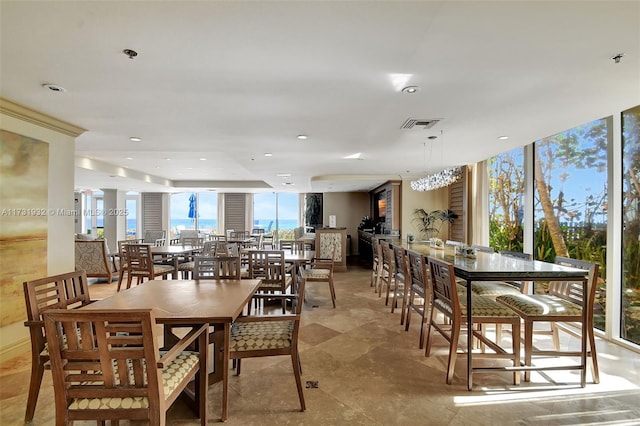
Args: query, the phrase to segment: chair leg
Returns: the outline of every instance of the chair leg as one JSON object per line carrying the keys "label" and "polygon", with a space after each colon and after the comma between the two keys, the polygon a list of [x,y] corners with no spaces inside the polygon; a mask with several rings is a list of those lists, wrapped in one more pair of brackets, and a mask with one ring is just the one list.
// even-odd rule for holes
{"label": "chair leg", "polygon": [[600,384],[599,375],[599,370],[598,366],[596,345],[594,332],[592,326],[588,326],[588,333],[590,349],[590,356],[592,372],[593,379],[595,384]]}
{"label": "chair leg", "polygon": [[[533,338],[533,321],[524,321],[524,347],[525,355],[524,353],[525,362],[525,366],[532,366],[532,352],[533,346],[532,342]],[[530,371],[525,371],[525,382],[530,382]]]}
{"label": "chair leg", "polygon": [[25,422],[29,422],[33,419],[44,372],[44,365],[40,361],[38,353],[34,356],[32,356],[32,366],[31,373],[25,418]]}
{"label": "chair leg", "polygon": [[[511,324],[512,340],[512,349],[514,360],[514,367],[520,367],[521,363],[520,358],[520,321],[518,318],[518,321]],[[519,371],[514,371],[514,385],[520,385],[520,377],[521,375]]]}
{"label": "chair leg", "polygon": [[331,277],[328,282],[329,282],[329,286],[332,300],[333,307],[334,309],[336,308],[336,304],[335,302],[336,298],[334,285],[333,280]]}
{"label": "chair leg", "polygon": [[425,356],[428,357],[430,356],[431,342],[431,324],[434,322],[436,313],[435,309],[434,308],[431,312],[431,318],[429,322],[427,327],[426,340]]}
{"label": "chair leg", "polygon": [[[451,385],[454,374],[456,358],[457,358],[457,346],[460,333],[460,324],[454,319],[451,326],[450,345],[449,352],[447,374],[446,383]],[[469,332],[470,336],[467,338],[472,338],[472,333],[470,329]],[[467,362],[469,362],[469,357],[467,357]]]}
{"label": "chair leg", "polygon": [[292,358],[292,365],[299,397],[301,409],[301,411],[305,411],[306,407],[304,397],[301,376],[301,371],[299,355],[296,350],[291,354]]}
{"label": "chair leg", "polygon": [[[408,301],[405,307],[405,303],[403,303],[403,314],[406,318],[405,325],[405,331],[409,331],[410,322],[412,311],[413,302],[414,295],[413,290],[411,290],[408,297]],[[405,308],[406,306],[406,313],[404,313]]]}
{"label": "chair leg", "polygon": [[121,266],[119,273],[117,289],[117,293],[118,292],[121,290],[121,286],[123,282],[124,276],[124,272],[125,268]]}

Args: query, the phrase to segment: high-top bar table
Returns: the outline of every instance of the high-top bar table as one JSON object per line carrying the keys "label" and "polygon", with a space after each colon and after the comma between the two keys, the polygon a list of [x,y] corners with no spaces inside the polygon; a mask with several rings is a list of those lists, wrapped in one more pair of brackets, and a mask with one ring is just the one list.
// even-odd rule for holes
{"label": "high-top bar table", "polygon": [[[424,255],[442,259],[453,264],[456,276],[463,279],[467,282],[467,306],[471,306],[472,300],[471,281],[565,281],[582,282],[585,295],[588,275],[588,271],[540,261],[520,259],[500,255],[499,253],[488,254],[490,253],[477,252],[474,259],[452,254],[447,250],[435,249],[424,243],[403,243],[402,246],[408,250]],[[582,311],[583,315],[581,339],[581,357],[579,365],[568,365],[549,367],[524,366],[516,367],[492,367],[472,368],[472,340],[468,332],[467,343],[467,354],[468,358],[467,371],[467,379],[468,389],[472,391],[472,374],[474,370],[490,370],[494,369],[509,370],[580,370],[582,387],[586,387],[587,321],[587,298],[584,297]],[[467,323],[468,331],[472,329],[471,309],[467,309]]]}
{"label": "high-top bar table", "polygon": [[228,400],[229,349],[231,323],[236,320],[259,286],[260,280],[150,280],[133,288],[122,291],[86,306],[80,309],[101,309],[112,310],[135,309],[155,309],[157,323],[173,326],[201,324],[208,324],[224,330],[223,357],[221,372],[216,368],[216,373],[221,373],[223,385],[222,420],[227,420]]}

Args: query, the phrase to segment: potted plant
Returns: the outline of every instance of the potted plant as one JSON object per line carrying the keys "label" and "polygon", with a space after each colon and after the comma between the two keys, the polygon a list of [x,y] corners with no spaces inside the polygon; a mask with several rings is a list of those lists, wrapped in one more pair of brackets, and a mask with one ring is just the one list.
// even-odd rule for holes
{"label": "potted plant", "polygon": [[418,231],[428,240],[435,239],[433,238],[439,239],[442,226],[445,222],[451,224],[458,216],[456,213],[449,209],[443,210],[435,210],[428,212],[424,209],[414,209],[414,215],[415,217],[413,221],[418,224]]}

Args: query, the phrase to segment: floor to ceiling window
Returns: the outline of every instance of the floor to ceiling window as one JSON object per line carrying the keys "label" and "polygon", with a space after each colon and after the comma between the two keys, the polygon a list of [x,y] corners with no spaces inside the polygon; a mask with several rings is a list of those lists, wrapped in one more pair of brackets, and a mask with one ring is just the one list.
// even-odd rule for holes
{"label": "floor to ceiling window", "polygon": [[266,233],[272,233],[276,234],[278,239],[290,239],[294,237],[294,229],[299,226],[299,195],[294,193],[258,193],[253,195],[253,227],[264,229]]}
{"label": "floor to ceiling window", "polygon": [[607,154],[608,128],[606,119],[600,119],[535,142],[534,169],[534,257],[539,260],[553,262],[557,255],[596,262],[600,265],[600,276],[594,308],[594,321],[597,328],[604,329],[605,309],[606,248],[607,236],[606,230],[607,218]]}
{"label": "floor to ceiling window", "polygon": [[138,234],[137,223],[138,225],[138,213],[137,209],[139,197],[139,194],[136,192],[127,192],[126,195],[125,205],[126,207],[126,239],[136,239]]}
{"label": "floor to ceiling window", "polygon": [[622,235],[622,249],[621,324],[620,337],[640,345],[640,204],[640,105],[622,113]]}
{"label": "floor to ceiling window", "polygon": [[197,193],[193,192],[175,193],[171,194],[170,201],[170,238],[178,238],[182,230],[187,229],[196,229],[204,233],[217,233],[217,221],[218,193],[208,191]]}
{"label": "floor to ceiling window", "polygon": [[489,202],[490,246],[497,251],[506,250],[523,252],[523,246],[524,190],[525,186],[524,171],[524,148],[518,148],[491,158],[488,163],[489,181]]}

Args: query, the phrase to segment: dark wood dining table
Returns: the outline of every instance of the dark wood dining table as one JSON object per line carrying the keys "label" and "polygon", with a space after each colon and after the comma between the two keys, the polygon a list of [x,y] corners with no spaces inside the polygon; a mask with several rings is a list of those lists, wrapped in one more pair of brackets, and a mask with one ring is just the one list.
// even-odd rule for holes
{"label": "dark wood dining table", "polygon": [[260,284],[260,280],[151,280],[88,305],[80,309],[126,310],[131,309],[154,309],[158,323],[165,325],[165,337],[170,326],[211,324],[218,330],[223,330],[224,334],[222,345],[222,366],[216,369],[216,377],[221,376],[223,389],[222,396],[222,421],[226,420],[228,415],[229,346],[231,325],[238,317],[249,302]]}
{"label": "dark wood dining table", "polygon": [[[456,276],[465,280],[470,290],[472,281],[545,281],[569,281],[582,283],[585,294],[588,276],[588,271],[546,262],[504,256],[498,253],[491,253],[477,252],[473,258],[459,256],[447,250],[433,248],[427,243],[402,243],[402,247],[423,255],[442,259],[453,264]],[[580,364],[548,367],[550,366],[491,367],[473,368],[472,363],[472,339],[467,336],[467,352],[468,356],[467,373],[467,381],[468,389],[472,390],[472,375],[474,370],[490,370],[494,369],[507,370],[580,370],[581,386],[586,387],[587,337],[587,298],[584,298],[582,310],[583,316],[581,335],[581,355]],[[472,329],[472,322],[471,309],[467,309],[467,328]],[[473,291],[466,291],[467,305],[471,307]]]}

